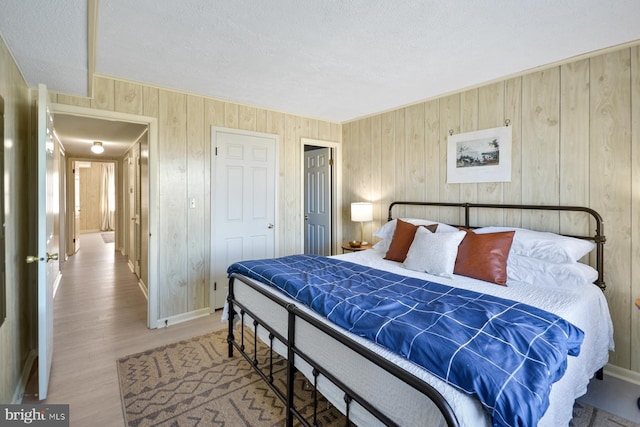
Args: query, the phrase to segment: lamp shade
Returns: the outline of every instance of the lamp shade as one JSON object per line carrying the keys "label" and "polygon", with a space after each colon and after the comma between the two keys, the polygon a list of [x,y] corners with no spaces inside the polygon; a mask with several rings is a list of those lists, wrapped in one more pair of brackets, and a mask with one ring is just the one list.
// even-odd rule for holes
{"label": "lamp shade", "polygon": [[373,220],[373,210],[372,203],[366,202],[351,203],[351,220],[355,222],[365,222]]}

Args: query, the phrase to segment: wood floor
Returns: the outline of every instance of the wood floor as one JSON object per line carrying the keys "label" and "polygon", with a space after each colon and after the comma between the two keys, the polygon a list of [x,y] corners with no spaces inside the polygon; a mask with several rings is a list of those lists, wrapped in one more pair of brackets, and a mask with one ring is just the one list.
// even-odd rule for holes
{"label": "wood floor", "polygon": [[[209,332],[226,326],[220,321],[220,313],[160,329],[150,330],[146,328],[147,302],[137,283],[137,278],[128,268],[126,258],[114,251],[114,243],[104,243],[100,233],[81,235],[81,250],[63,265],[61,283],[54,301],[54,351],[48,398],[43,403],[60,404],[70,404],[70,426],[124,426],[116,366],[116,360],[121,357]],[[23,402],[36,403],[37,397],[26,395]]]}

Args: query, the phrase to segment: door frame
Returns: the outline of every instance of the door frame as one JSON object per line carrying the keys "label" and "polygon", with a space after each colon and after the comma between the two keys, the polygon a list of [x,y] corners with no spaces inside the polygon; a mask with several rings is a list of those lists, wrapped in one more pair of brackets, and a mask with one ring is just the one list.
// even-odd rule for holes
{"label": "door frame", "polygon": [[[301,165],[300,176],[301,182],[304,183],[305,173],[305,168],[304,145],[311,145],[321,147],[326,147],[332,149],[332,155],[334,163],[331,169],[332,173],[331,185],[332,197],[332,207],[331,254],[338,254],[341,246],[342,234],[342,193],[340,190],[342,187],[342,145],[338,142],[301,137],[300,141],[301,145],[301,155],[300,159]],[[305,206],[304,202],[305,198],[305,186],[302,184],[300,190],[300,211],[304,217]],[[304,221],[301,221],[300,232],[301,239],[300,248],[300,253],[304,253],[304,245],[305,225]]]}
{"label": "door frame", "polygon": [[84,117],[136,123],[148,126],[149,144],[149,252],[148,256],[149,262],[148,281],[147,286],[148,290],[147,327],[153,330],[159,326],[159,321],[158,317],[159,311],[158,303],[159,299],[158,263],[159,247],[158,241],[159,231],[159,190],[158,185],[159,181],[158,148],[158,119],[154,117],[138,115],[53,103],[51,107],[52,112],[74,115]]}

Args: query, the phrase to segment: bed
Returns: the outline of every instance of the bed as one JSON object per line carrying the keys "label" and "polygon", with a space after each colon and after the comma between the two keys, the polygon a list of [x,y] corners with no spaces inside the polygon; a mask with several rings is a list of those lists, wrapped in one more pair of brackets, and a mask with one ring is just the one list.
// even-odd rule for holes
{"label": "bed", "polygon": [[[253,354],[245,352],[245,324],[276,353],[286,358],[288,382],[285,391],[275,386],[270,368],[258,370],[288,410],[287,425],[314,425],[316,420],[304,420],[293,405],[293,377],[298,371],[355,425],[427,425],[431,426],[532,425],[548,426],[569,425],[574,399],[586,392],[588,381],[607,363],[609,350],[613,350],[612,325],[604,295],[602,219],[597,212],[584,207],[404,202],[395,202],[389,206],[389,221],[376,233],[382,240],[369,250],[320,259],[297,256],[279,260],[310,266],[313,272],[322,269],[335,270],[351,278],[356,276],[347,267],[362,272],[361,286],[369,286],[377,276],[428,287],[419,291],[430,293],[437,289],[453,300],[464,299],[462,316],[467,319],[478,307],[496,303],[501,306],[517,307],[517,315],[527,306],[527,327],[543,314],[551,317],[543,322],[562,332],[554,336],[537,336],[515,352],[524,356],[515,369],[508,371],[503,349],[483,342],[477,344],[482,350],[467,351],[503,368],[506,380],[494,391],[485,392],[484,388],[501,375],[483,375],[465,371],[467,364],[472,369],[481,362],[458,361],[463,350],[451,349],[453,357],[445,375],[440,369],[439,353],[457,332],[428,334],[421,330],[415,348],[430,348],[419,357],[412,355],[418,350],[400,351],[390,345],[396,338],[379,339],[386,333],[367,333],[363,314],[355,314],[363,326],[359,329],[333,317],[335,308],[354,297],[348,296],[339,302],[324,300],[341,294],[334,285],[322,294],[322,305],[328,306],[329,313],[320,314],[312,309],[320,294],[312,293],[306,303],[295,299],[302,292],[274,286],[273,276],[284,276],[279,272],[269,277],[257,267],[264,259],[237,263],[230,267],[229,293],[225,310],[229,324],[229,357],[237,349],[256,369],[260,365]],[[588,216],[596,232],[583,236],[562,236],[508,227],[476,227],[470,223],[471,211],[489,209],[565,211]],[[469,276],[459,258],[463,252],[483,247],[464,244],[466,235],[481,242],[511,238],[497,275],[489,281]],[[444,224],[426,219],[392,218],[393,207],[414,205],[462,209],[464,224]],[[547,344],[557,339],[560,355],[552,364],[545,361],[542,372],[550,377],[539,388],[517,378],[524,366],[542,364],[530,354],[535,352],[534,342]],[[476,390],[456,381],[456,377],[470,377],[480,384]],[[414,227],[411,243],[400,241],[401,230],[409,229]],[[466,255],[470,259],[489,266],[495,260]],[[526,392],[543,402],[534,406],[523,393],[523,385]],[[579,262],[590,253],[596,269]],[[513,395],[506,396],[511,383],[521,383]],[[447,332],[459,321],[455,319],[443,326]],[[457,273],[450,274],[452,250]],[[485,332],[483,325],[474,337],[494,334]],[[514,324],[520,321],[509,318],[499,321]],[[403,243],[406,251],[392,254]],[[508,326],[505,333],[510,336],[514,328]],[[401,287],[395,284],[387,288],[395,291]],[[425,251],[438,250],[427,258]],[[303,278],[309,275],[309,271],[298,273]],[[432,338],[445,335],[442,342]],[[396,317],[406,319],[405,313]],[[434,360],[424,362],[421,357]]]}

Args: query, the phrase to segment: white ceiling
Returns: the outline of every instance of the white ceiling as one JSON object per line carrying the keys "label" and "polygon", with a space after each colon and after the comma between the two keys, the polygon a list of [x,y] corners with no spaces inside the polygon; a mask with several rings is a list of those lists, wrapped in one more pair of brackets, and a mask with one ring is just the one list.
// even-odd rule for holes
{"label": "white ceiling", "polygon": [[[620,44],[640,40],[640,1],[636,0],[316,0],[232,0],[223,1],[201,0],[99,0],[97,18],[96,73],[334,122],[343,122],[518,73],[529,69]],[[30,86],[45,83],[50,90],[80,95],[87,95],[88,53],[92,48],[87,41],[87,0],[1,0],[0,5],[0,30]]]}

